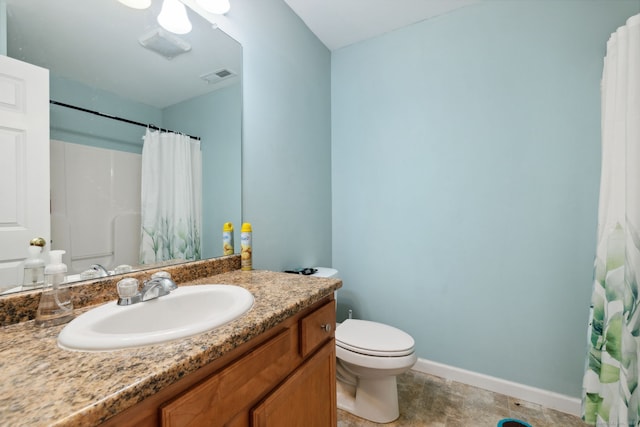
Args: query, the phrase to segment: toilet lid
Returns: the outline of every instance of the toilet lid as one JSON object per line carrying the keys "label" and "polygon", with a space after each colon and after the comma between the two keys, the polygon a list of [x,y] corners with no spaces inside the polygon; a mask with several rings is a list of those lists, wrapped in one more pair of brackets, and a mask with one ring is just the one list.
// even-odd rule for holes
{"label": "toilet lid", "polygon": [[367,355],[390,357],[395,356],[404,356],[413,353],[415,343],[413,338],[408,334],[398,329],[391,326],[371,321],[352,319],[347,319],[337,328],[335,334],[336,344],[341,347],[348,350]]}

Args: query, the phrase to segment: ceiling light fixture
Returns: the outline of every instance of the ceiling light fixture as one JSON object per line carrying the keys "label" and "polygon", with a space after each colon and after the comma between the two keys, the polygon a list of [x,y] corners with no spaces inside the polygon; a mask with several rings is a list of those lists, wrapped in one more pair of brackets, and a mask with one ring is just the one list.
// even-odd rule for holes
{"label": "ceiling light fixture", "polygon": [[230,4],[229,0],[196,0],[197,4],[199,4],[205,11],[216,14],[220,15],[225,14],[230,10]]}
{"label": "ceiling light fixture", "polygon": [[151,0],[117,0],[121,3],[131,8],[138,9],[145,9],[149,8],[151,4]]}
{"label": "ceiling light fixture", "polygon": [[177,34],[186,34],[190,32],[192,28],[192,25],[187,15],[185,5],[178,0],[164,0],[162,6],[161,11],[157,18],[158,23],[165,29],[170,32]]}

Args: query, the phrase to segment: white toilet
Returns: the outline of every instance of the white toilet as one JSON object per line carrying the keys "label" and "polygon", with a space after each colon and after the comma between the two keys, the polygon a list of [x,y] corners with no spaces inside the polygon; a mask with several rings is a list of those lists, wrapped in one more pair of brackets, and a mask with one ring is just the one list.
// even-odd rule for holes
{"label": "white toilet", "polygon": [[[414,348],[415,342],[409,334],[391,326],[366,320],[348,319],[337,326],[335,333],[337,364],[337,407],[367,420],[379,423],[387,423],[393,421],[399,417],[396,376],[409,370],[417,360]],[[324,277],[336,277],[338,273],[335,269],[319,268],[314,275]]]}

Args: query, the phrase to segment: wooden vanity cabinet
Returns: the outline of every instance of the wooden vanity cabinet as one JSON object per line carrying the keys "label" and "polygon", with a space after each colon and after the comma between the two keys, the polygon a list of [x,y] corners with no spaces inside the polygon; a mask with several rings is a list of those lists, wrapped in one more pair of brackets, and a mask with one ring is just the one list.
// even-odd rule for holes
{"label": "wooden vanity cabinet", "polygon": [[327,375],[327,372],[335,372],[335,347],[330,349],[329,345],[335,346],[333,339],[330,344],[325,345],[258,405],[251,410],[251,426],[258,427],[277,427],[288,426],[315,427],[336,426],[336,379]]}
{"label": "wooden vanity cabinet", "polygon": [[221,426],[236,427],[335,427],[337,423],[335,365],[335,302],[332,297],[328,297],[309,308],[301,312],[143,401],[106,421],[103,426],[151,426],[174,427],[198,426],[209,427]]}

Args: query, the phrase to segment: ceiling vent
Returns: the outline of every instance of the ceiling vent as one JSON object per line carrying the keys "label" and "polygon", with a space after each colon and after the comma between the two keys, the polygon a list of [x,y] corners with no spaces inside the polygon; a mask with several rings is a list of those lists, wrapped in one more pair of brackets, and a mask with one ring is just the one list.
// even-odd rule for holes
{"label": "ceiling vent", "polygon": [[235,73],[227,69],[222,69],[217,71],[205,74],[199,77],[204,80],[209,84],[215,84],[220,82],[223,80],[236,76]]}
{"label": "ceiling vent", "polygon": [[172,59],[177,56],[190,51],[191,49],[191,45],[178,37],[160,28],[156,28],[150,32],[140,37],[139,42],[142,46],[168,59]]}

